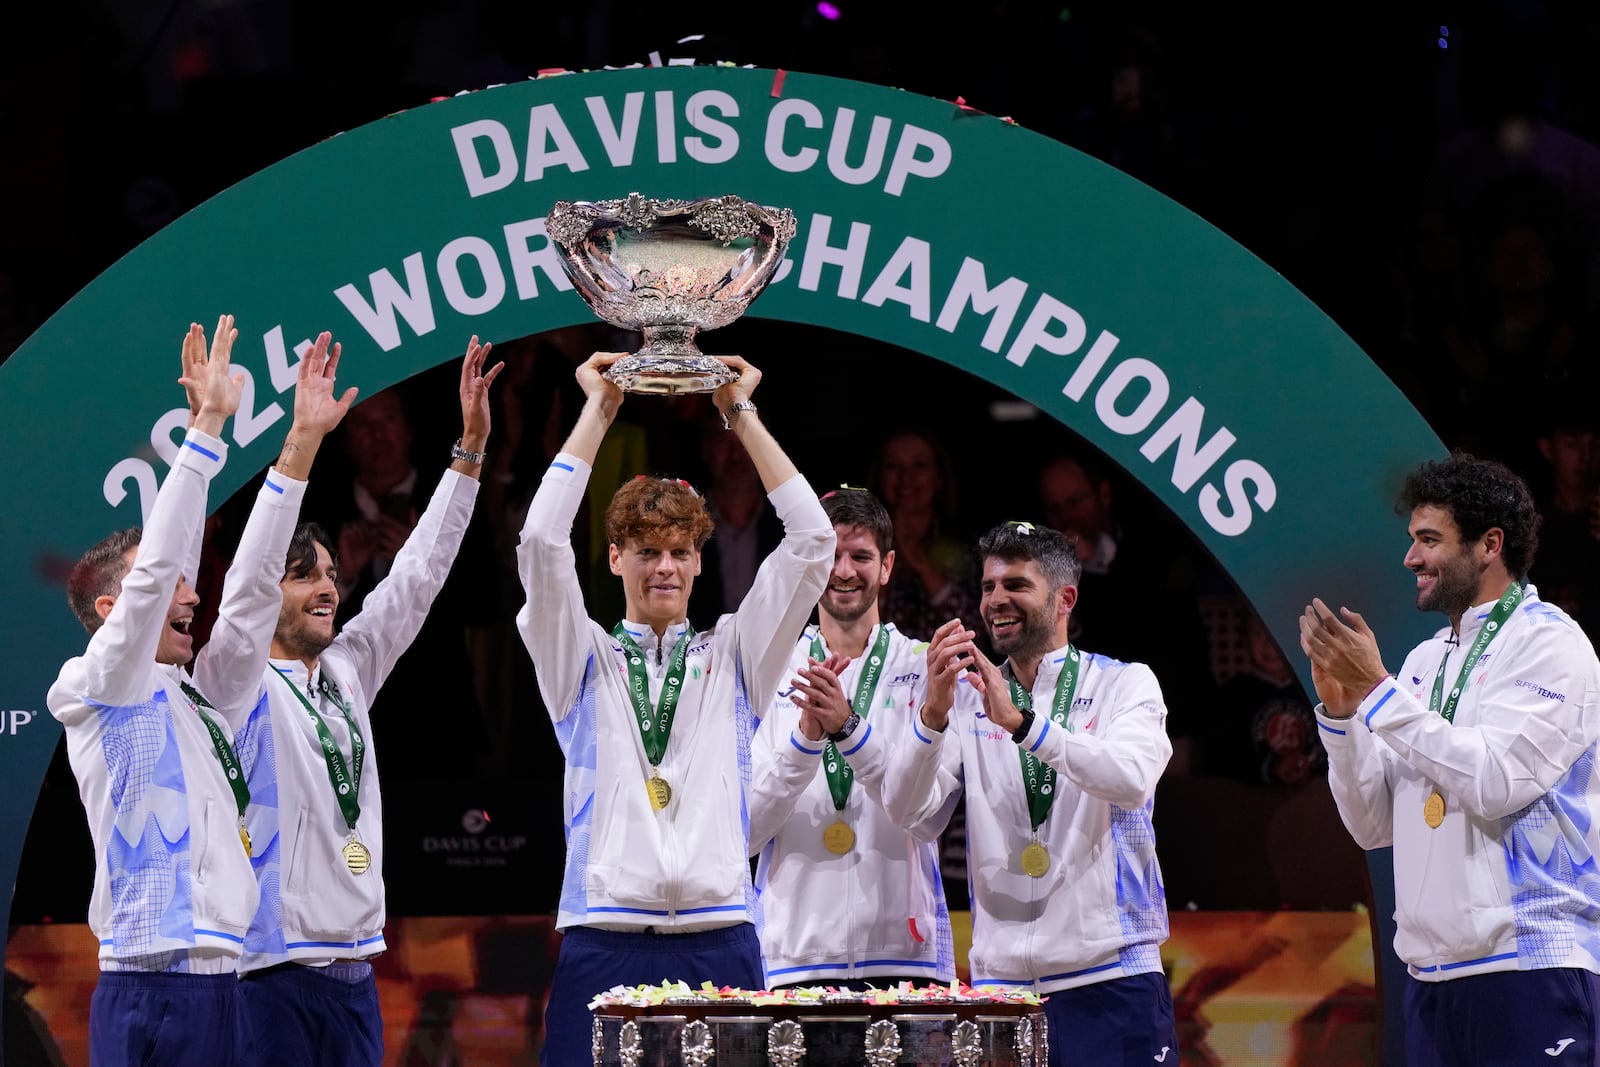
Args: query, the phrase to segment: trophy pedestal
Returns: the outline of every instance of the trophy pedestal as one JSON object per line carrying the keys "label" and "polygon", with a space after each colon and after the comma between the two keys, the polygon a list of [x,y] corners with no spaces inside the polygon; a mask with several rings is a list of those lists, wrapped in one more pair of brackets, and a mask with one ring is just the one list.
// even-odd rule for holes
{"label": "trophy pedestal", "polygon": [[604,377],[626,392],[662,395],[709,392],[738,379],[738,373],[719,360],[699,353],[690,342],[681,347],[655,344],[648,328],[645,336],[652,342],[640,351],[617,361],[604,373]]}
{"label": "trophy pedestal", "polygon": [[737,378],[736,374],[719,361],[709,357],[694,359],[672,359],[652,358],[647,361],[637,356],[630,356],[614,364],[603,376],[626,392],[659,395],[711,392]]}

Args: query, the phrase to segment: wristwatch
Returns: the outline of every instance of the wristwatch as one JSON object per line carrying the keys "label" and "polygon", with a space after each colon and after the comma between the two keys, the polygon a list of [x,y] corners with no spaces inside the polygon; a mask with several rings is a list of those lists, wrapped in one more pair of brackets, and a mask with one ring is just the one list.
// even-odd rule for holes
{"label": "wristwatch", "polygon": [[757,410],[756,405],[748,399],[744,399],[732,404],[726,412],[722,414],[724,429],[731,429],[732,420],[743,412],[753,412]]}
{"label": "wristwatch", "polygon": [[839,731],[827,734],[827,739],[837,745],[849,739],[859,726],[861,719],[859,713],[852,712],[843,724]]}
{"label": "wristwatch", "polygon": [[1031,709],[1021,709],[1022,723],[1011,735],[1012,740],[1016,743],[1020,744],[1024,742],[1034,724],[1036,717],[1035,712]]}
{"label": "wristwatch", "polygon": [[462,445],[462,441],[458,438],[451,450],[452,459],[460,460],[472,464],[482,464],[486,456],[486,451],[468,451]]}

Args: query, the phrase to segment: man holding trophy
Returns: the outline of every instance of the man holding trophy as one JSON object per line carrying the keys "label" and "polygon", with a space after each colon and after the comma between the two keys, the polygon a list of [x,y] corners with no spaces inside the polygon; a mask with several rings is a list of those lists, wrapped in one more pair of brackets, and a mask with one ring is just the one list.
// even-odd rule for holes
{"label": "man holding trophy", "polygon": [[[531,502],[518,550],[519,571],[528,599],[517,620],[565,756],[567,854],[557,924],[564,934],[547,1009],[542,1064],[575,1064],[592,1060],[590,998],[612,986],[678,980],[757,988],[763,983],[749,865],[746,796],[751,774],[751,740],[760,714],[786,674],[790,653],[826,582],[835,542],[833,527],[815,494],[761,422],[751,399],[762,373],[737,356],[709,362],[717,364],[685,388],[716,386],[713,400],[755,465],[786,531],[782,543],[764,562],[739,609],[698,632],[687,617],[689,595],[713,524],[703,501],[686,482],[642,477],[622,485],[606,510],[610,568],[623,582],[627,616],[612,627],[587,617],[570,534],[599,448],[624,396],[605,371],[636,391],[673,391],[667,376],[616,367],[620,354],[596,354],[577,370],[586,405]],[[629,260],[628,234],[645,228],[662,244],[671,243],[673,224],[605,228],[593,215],[559,225],[562,204],[551,218],[551,232],[583,294],[609,319],[582,283],[571,259],[598,250]],[[686,234],[683,269],[664,283],[682,296],[694,284],[695,264],[720,252]],[[765,244],[759,266],[768,276],[782,254],[782,241]],[[651,280],[635,271],[633,286],[645,289]],[[740,255],[737,233],[722,244]]]}

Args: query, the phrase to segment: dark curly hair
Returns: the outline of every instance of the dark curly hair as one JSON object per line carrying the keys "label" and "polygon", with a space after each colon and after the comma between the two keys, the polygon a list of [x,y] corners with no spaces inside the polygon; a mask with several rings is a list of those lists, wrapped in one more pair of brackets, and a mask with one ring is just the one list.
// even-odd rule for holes
{"label": "dark curly hair", "polygon": [[687,482],[668,478],[639,476],[626,483],[617,490],[606,510],[605,531],[608,541],[622,549],[630,538],[643,542],[653,542],[686,534],[696,550],[702,549],[712,533],[714,524],[703,499]]}
{"label": "dark curly hair", "polygon": [[318,564],[316,546],[319,542],[328,552],[333,569],[337,571],[339,556],[336,544],[322,527],[314,522],[303,522],[296,527],[286,552],[285,577],[302,577],[310,573]]}
{"label": "dark curly hair", "polygon": [[1536,556],[1541,518],[1529,488],[1520,477],[1499,462],[1481,459],[1458,451],[1446,459],[1426,462],[1407,477],[1398,501],[1400,513],[1407,514],[1422,506],[1435,506],[1449,511],[1465,543],[1478,539],[1492,527],[1503,530],[1502,559],[1510,576],[1519,581],[1525,578]]}
{"label": "dark curly hair", "polygon": [[1081,568],[1072,539],[1053,529],[1028,522],[1007,522],[993,528],[982,536],[978,544],[979,557],[984,561],[993,558],[1009,563],[1032,561],[1038,563],[1052,593],[1068,585],[1076,586],[1081,575]]}

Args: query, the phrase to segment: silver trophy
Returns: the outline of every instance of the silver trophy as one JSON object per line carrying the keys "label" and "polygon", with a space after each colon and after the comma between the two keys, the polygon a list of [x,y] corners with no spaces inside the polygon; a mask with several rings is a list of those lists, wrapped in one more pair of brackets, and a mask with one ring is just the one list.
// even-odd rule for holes
{"label": "silver trophy", "polygon": [[547,217],[547,232],[580,296],[602,320],[621,328],[642,331],[646,346],[613,364],[604,376],[627,392],[666,394],[711,391],[737,378],[737,373],[715,358],[702,354],[695,344],[696,331],[724,326],[740,317],[772,277],[797,226],[792,211],[756,205],[733,195],[692,200],[652,199],[633,192],[623,200],[558,202]]}

